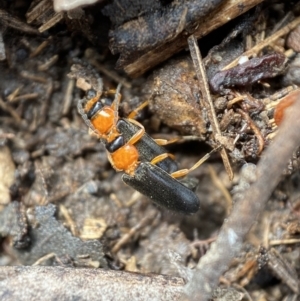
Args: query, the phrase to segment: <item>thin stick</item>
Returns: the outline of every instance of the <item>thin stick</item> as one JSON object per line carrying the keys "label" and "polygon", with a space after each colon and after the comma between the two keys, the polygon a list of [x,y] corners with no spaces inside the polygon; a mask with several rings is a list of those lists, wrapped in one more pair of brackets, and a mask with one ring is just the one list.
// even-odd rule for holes
{"label": "thin stick", "polygon": [[256,137],[258,142],[258,146],[259,148],[257,152],[257,155],[260,155],[264,148],[265,143],[264,140],[264,139],[259,129],[255,124],[248,114],[242,110],[241,109],[237,109],[237,110],[245,120],[254,133]]}
{"label": "thin stick", "polygon": [[[199,87],[202,94],[203,99],[203,103],[205,107],[209,113],[208,115],[215,135],[217,134],[221,136],[221,132],[214,108],[210,93],[205,69],[196,39],[194,35],[191,35],[188,39],[188,43],[193,62],[196,72],[199,83]],[[223,147],[220,152],[225,168],[230,180],[232,180],[234,175],[231,167],[227,152]]]}
{"label": "thin stick", "polygon": [[132,228],[130,229],[128,233],[124,234],[121,238],[115,245],[112,250],[112,253],[115,253],[119,251],[121,247],[129,241],[135,234],[153,221],[157,214],[156,215],[156,212],[148,216],[144,217],[143,219]]}
{"label": "thin stick", "polygon": [[18,113],[7,103],[5,102],[4,101],[1,97],[0,95],[0,108],[5,111],[9,113],[14,119],[14,120],[17,124],[21,124],[22,120]]}

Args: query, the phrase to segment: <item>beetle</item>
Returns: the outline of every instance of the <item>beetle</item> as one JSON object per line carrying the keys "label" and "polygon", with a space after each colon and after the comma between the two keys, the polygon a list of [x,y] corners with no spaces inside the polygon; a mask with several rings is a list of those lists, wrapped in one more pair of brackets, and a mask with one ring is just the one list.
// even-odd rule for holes
{"label": "beetle", "polygon": [[[192,170],[198,167],[206,158],[199,161],[191,168],[179,170],[173,155],[168,153],[160,144],[165,144],[165,141],[152,139],[146,132],[142,124],[132,118],[140,108],[142,108],[147,104],[143,104],[128,118],[120,118],[118,112],[119,105],[121,97],[120,90],[120,84],[116,90],[103,91],[101,84],[98,90],[96,85],[92,86],[88,89],[84,98],[78,101],[78,110],[83,119],[88,126],[104,143],[106,148],[109,161],[116,171],[124,171],[122,179],[125,183],[149,198],[156,203],[171,210],[187,214],[191,214],[198,211],[200,202],[197,196],[191,187],[176,178],[181,178],[185,176]],[[73,72],[70,77],[78,78],[77,72]],[[78,69],[78,67],[72,69]]]}

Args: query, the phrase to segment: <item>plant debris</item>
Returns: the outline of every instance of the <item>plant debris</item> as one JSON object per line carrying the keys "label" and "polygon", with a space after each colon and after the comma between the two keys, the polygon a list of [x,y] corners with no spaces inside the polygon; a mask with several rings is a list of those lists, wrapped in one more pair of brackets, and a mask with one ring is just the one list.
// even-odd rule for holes
{"label": "plant debris", "polygon": [[[98,1],[94,3],[75,1],[54,2],[50,0],[34,1],[0,1],[0,294],[6,300],[100,299],[137,300],[181,300],[185,295],[188,300],[295,300],[299,299],[300,179],[299,96],[300,92],[299,15],[300,1],[243,0],[215,1],[151,1]],[[78,102],[91,87],[114,94],[118,84],[122,98],[118,114],[124,119],[133,115],[144,126],[147,134],[166,146],[165,153],[174,155],[181,169],[187,170],[202,158],[210,158],[190,174],[189,189],[194,189],[200,203],[200,211],[188,217],[158,206],[121,181],[121,176],[110,165],[104,144],[87,128],[78,111]],[[121,56],[112,55],[110,48]]]}
{"label": "plant debris", "polygon": [[230,69],[218,72],[210,79],[210,86],[213,93],[217,94],[225,91],[225,88],[238,86],[241,87],[253,84],[261,80],[268,78],[274,77],[280,74],[284,67],[284,63],[286,59],[284,55],[279,53],[275,53],[273,54],[265,55],[258,58],[254,58],[239,65]]}

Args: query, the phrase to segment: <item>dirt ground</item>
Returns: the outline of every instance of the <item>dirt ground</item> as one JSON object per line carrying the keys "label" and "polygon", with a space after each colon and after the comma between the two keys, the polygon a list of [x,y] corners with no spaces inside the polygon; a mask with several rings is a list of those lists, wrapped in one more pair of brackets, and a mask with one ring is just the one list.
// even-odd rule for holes
{"label": "dirt ground", "polygon": [[[154,1],[151,5],[138,1],[103,1],[66,11],[54,12],[52,1],[0,1],[0,267],[0,300],[17,300],[17,292],[23,289],[11,270],[9,278],[5,268],[27,266],[56,267],[50,270],[22,270],[22,276],[39,271],[48,279],[64,268],[85,271],[87,279],[100,277],[117,278],[125,296],[138,275],[142,281],[157,283],[157,291],[165,290],[160,300],[179,300],[181,286],[190,281],[199,261],[207,254],[236,205],[253,182],[256,166],[275,139],[286,108],[300,98],[300,4],[296,1],[259,1],[239,2],[239,13],[232,7],[237,7],[235,1],[209,1],[208,8],[196,1]],[[89,88],[94,88],[94,81],[101,77],[104,91],[112,90],[122,83],[119,118],[125,118],[147,99],[150,104],[135,117],[152,137],[177,141],[166,146],[167,152],[174,154],[180,168],[189,168],[213,149],[218,148],[203,164],[189,174],[190,180],[198,183],[195,192],[200,201],[200,211],[190,216],[158,205],[122,182],[122,172],[116,172],[109,163],[104,143],[90,131],[78,112],[78,100],[86,97],[82,82],[73,78],[84,79]],[[251,216],[253,225],[224,274],[215,276],[218,287],[214,290],[211,300],[299,300],[300,248],[300,142],[297,148],[291,156],[284,158],[286,167],[275,175],[280,180],[275,189],[269,188],[268,200],[258,216]],[[186,37],[193,33],[199,39],[197,19],[215,17],[213,27],[199,42],[207,77],[199,81],[199,71],[195,66],[195,56]],[[76,300],[60,288],[60,297],[53,292],[52,300]],[[79,64],[86,72],[84,76],[70,74],[73,64]],[[141,285],[140,295],[133,300],[150,300],[150,292]],[[61,281],[63,286],[73,290],[72,275]],[[233,19],[228,23],[220,19],[220,8]],[[95,268],[107,273],[96,277],[86,270]],[[80,296],[84,299],[94,299],[88,290]],[[102,291],[102,300],[112,300],[108,292]],[[178,14],[179,22],[173,30],[173,22]],[[233,64],[236,59],[245,60],[243,64]],[[42,281],[37,273],[33,281]],[[274,165],[281,159],[274,155]],[[34,296],[39,299],[39,287]],[[218,252],[230,253],[229,248]],[[211,107],[206,101],[211,98]]]}

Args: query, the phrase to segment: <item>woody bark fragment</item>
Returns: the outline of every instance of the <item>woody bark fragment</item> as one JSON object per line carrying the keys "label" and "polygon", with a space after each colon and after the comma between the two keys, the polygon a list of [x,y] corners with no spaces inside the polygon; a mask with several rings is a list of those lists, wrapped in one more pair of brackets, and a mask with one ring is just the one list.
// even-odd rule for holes
{"label": "woody bark fragment", "polygon": [[179,300],[184,282],[182,278],[159,275],[144,275],[133,273],[129,273],[118,271],[110,271],[99,269],[80,269],[57,267],[48,267],[38,266],[32,267],[28,266],[18,267],[9,266],[0,268],[0,299],[8,301],[21,300],[29,300],[33,301],[42,300],[58,300],[62,301],[67,300],[133,300],[145,301],[152,300]]}
{"label": "woody bark fragment", "polygon": [[201,259],[194,274],[192,279],[186,287],[187,300],[208,300],[217,284],[221,275],[227,270],[232,259],[237,255],[241,248],[246,235],[256,220],[258,216],[263,210],[272,192],[280,180],[283,171],[292,155],[293,151],[300,145],[300,96],[296,102],[289,108],[285,112],[285,117],[280,127],[277,135],[272,143],[263,154],[261,159],[257,166],[256,173],[256,180],[245,193],[236,195],[234,200],[235,204],[232,213],[222,227],[216,242],[211,245],[211,249]]}
{"label": "woody bark fragment", "polygon": [[[192,34],[198,39],[206,35],[210,32],[238,16],[244,13],[264,0],[242,0],[244,1],[231,0],[227,1],[217,0],[211,1],[203,0],[201,1],[186,1],[193,3],[192,9],[197,9],[198,11],[190,11],[190,6],[180,6],[177,15],[177,22],[171,22],[173,26],[167,30],[164,25],[165,32],[163,31],[158,35],[158,39],[149,41],[145,37],[156,35],[158,24],[164,24],[168,17],[164,15],[163,20],[154,22],[155,28],[149,25],[146,18],[141,18],[127,22],[111,32],[110,49],[115,54],[120,53],[120,57],[116,68],[124,69],[126,73],[133,77],[137,77],[141,75],[158,64],[166,60],[174,54],[184,49],[187,45],[186,36]],[[146,33],[151,30],[155,33],[152,35]],[[167,13],[174,13],[174,11]]]}

